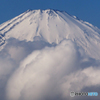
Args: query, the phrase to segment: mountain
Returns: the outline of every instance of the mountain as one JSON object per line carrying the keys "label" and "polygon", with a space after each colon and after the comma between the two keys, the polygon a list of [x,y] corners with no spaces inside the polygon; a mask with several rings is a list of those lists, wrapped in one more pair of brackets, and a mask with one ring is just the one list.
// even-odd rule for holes
{"label": "mountain", "polygon": [[[100,67],[100,29],[85,21],[81,20],[75,16],[72,16],[63,11],[47,9],[48,10],[29,10],[12,19],[7,21],[0,25],[0,81],[0,100],[71,100],[68,94],[71,91],[81,91],[86,89],[91,90],[90,87],[92,87],[92,90],[96,90],[100,84],[99,80],[100,78],[98,77],[100,72],[99,65]],[[77,100],[82,98],[78,97]],[[5,97],[6,94],[6,99]]]}
{"label": "mountain", "polygon": [[96,53],[100,51],[100,34],[99,36],[100,30],[96,27],[95,27],[87,22],[81,21],[83,20],[78,20],[77,17],[73,16],[71,16],[65,12],[61,12],[56,10],[46,9],[48,10],[27,10],[27,11],[12,19],[0,25],[0,40],[1,40],[0,44],[2,45],[5,41],[6,38],[6,40],[10,38],[15,38],[21,41],[24,40],[28,41],[41,40],[45,41],[51,44],[54,43],[58,44],[59,43],[64,39],[70,39],[74,42],[76,42],[78,46],[80,46],[85,50],[87,54],[93,57],[100,59],[100,54]]}

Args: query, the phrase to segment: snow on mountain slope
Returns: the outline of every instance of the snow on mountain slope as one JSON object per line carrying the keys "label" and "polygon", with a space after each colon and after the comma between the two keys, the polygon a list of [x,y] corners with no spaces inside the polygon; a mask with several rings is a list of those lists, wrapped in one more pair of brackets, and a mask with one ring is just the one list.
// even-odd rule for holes
{"label": "snow on mountain slope", "polygon": [[[78,46],[83,48],[86,52],[89,55],[94,58],[100,59],[100,53],[98,53],[100,50],[100,34],[99,36],[100,30],[95,27],[87,22],[82,21],[77,19],[76,17],[72,17],[65,12],[55,11],[57,10],[53,10],[47,9],[49,10],[29,10],[18,16],[0,25],[0,35],[4,37],[6,39],[8,39],[12,37],[17,39],[21,41],[24,40],[28,41],[41,40],[48,42],[51,44],[54,43],[58,44],[59,43],[64,39],[70,39],[75,42]],[[1,45],[3,42],[0,43]]]}
{"label": "snow on mountain slope", "polygon": [[[28,10],[20,15],[0,25],[0,100],[73,100],[69,95],[71,91],[80,92],[84,92],[95,91],[100,93],[100,76],[100,61],[100,29],[87,22],[80,20],[76,17],[70,15],[65,12],[54,10],[49,9],[45,10]],[[94,100],[94,98],[86,96],[86,97],[82,98],[82,96],[75,97],[75,100],[82,100],[85,98],[85,100]],[[100,99],[99,95],[96,100]]]}

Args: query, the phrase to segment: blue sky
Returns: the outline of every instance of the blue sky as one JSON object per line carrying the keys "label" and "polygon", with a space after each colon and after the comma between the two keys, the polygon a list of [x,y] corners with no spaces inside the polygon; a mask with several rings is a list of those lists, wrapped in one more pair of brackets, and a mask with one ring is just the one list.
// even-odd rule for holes
{"label": "blue sky", "polygon": [[50,8],[52,9],[56,9],[68,12],[69,14],[74,15],[85,21],[87,21],[91,23],[99,28],[100,28],[100,0],[0,0],[0,24],[20,14],[29,9],[46,9]]}

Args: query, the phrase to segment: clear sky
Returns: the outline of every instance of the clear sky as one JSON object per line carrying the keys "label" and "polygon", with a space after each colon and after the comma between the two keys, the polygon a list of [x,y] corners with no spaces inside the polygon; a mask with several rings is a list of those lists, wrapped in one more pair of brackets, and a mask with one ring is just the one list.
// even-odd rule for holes
{"label": "clear sky", "polygon": [[74,15],[85,21],[87,21],[96,26],[99,28],[100,28],[100,0],[0,0],[0,24],[20,14],[29,9],[48,9],[48,8],[60,10],[65,11],[72,15]]}

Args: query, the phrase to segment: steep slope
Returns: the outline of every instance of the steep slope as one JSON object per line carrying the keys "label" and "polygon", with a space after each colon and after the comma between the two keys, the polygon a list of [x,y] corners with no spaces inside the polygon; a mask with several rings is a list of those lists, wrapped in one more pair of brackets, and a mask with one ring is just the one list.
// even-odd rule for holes
{"label": "steep slope", "polygon": [[65,12],[55,11],[57,10],[53,10],[47,9],[49,10],[29,10],[18,16],[0,25],[0,45],[4,44],[6,38],[6,40],[10,38],[15,38],[21,41],[23,40],[30,41],[37,41],[42,40],[47,42],[51,44],[54,43],[58,44],[59,43],[64,39],[70,39],[75,42],[78,46],[85,50],[86,53],[92,57],[98,59],[100,59],[100,52],[99,54],[100,48],[100,34],[99,36],[100,30],[87,22],[85,22],[81,20],[78,20],[74,15],[73,17],[69,15]]}

